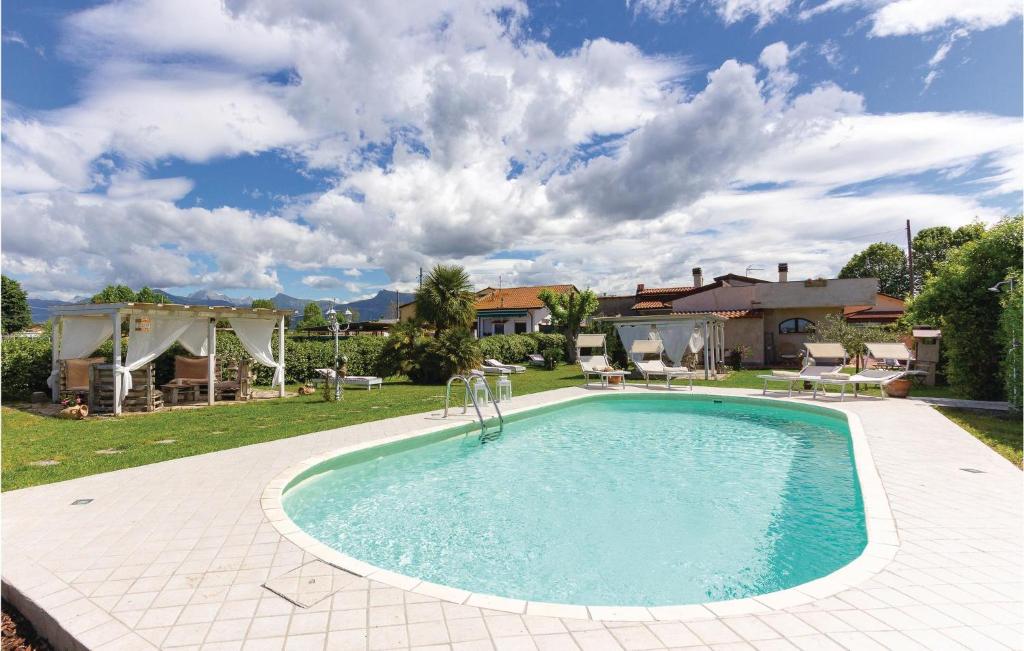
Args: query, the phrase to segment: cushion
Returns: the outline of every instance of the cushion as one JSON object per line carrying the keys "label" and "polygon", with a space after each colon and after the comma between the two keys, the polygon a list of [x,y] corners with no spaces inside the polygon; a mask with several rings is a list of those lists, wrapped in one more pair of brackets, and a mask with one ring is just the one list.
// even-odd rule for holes
{"label": "cushion", "polygon": [[772,376],[788,378],[791,377],[795,378],[800,376],[800,372],[781,370],[772,370]]}
{"label": "cushion", "polygon": [[819,377],[823,380],[830,380],[847,381],[851,379],[851,375],[846,373],[822,373]]}

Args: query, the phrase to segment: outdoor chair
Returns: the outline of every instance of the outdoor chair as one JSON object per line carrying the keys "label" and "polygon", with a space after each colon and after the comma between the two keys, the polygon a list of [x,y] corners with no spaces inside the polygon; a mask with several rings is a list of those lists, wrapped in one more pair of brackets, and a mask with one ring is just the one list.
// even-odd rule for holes
{"label": "outdoor chair", "polygon": [[530,365],[537,366],[545,366],[545,360],[543,355],[539,353],[532,353],[527,356],[528,362]]}
{"label": "outdoor chair", "polygon": [[814,391],[812,397],[816,398],[819,390],[825,395],[825,386],[840,386],[840,401],[844,400],[847,386],[853,385],[855,398],[858,397],[859,385],[864,384],[878,386],[881,390],[881,397],[885,398],[884,386],[890,382],[904,376],[906,372],[884,369],[869,369],[855,374],[837,373],[825,373],[814,381]]}
{"label": "outdoor chair", "polygon": [[788,397],[792,397],[793,385],[798,383],[798,392],[802,392],[804,383],[817,381],[824,374],[836,374],[842,371],[843,365],[825,366],[810,365],[805,367],[798,372],[792,371],[773,370],[771,374],[760,375],[756,376],[764,381],[762,395],[766,395],[769,382],[787,383],[788,387]]}
{"label": "outdoor chair", "polygon": [[512,364],[506,364],[494,358],[488,358],[484,360],[485,368],[488,366],[498,368],[503,368],[515,373],[523,373],[527,370],[524,366]]}
{"label": "outdoor chair", "polygon": [[60,393],[73,393],[77,394],[88,393],[90,388],[89,380],[90,374],[90,367],[94,364],[103,364],[106,358],[100,357],[68,359],[60,361]]}
{"label": "outdoor chair", "polygon": [[[646,386],[650,387],[650,377],[664,377],[666,382],[666,388],[671,388],[671,379],[676,378],[689,379],[690,390],[693,390],[693,381],[695,373],[691,371],[686,367],[672,367],[666,366],[662,358],[662,354],[664,350],[664,345],[661,341],[649,340],[635,340],[630,347],[630,356],[633,363],[646,382]],[[657,355],[655,359],[643,359],[648,355]]]}

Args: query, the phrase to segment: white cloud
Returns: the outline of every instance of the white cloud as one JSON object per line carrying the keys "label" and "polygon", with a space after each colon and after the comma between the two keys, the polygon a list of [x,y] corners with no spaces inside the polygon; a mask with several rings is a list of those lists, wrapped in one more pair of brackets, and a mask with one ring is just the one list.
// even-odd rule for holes
{"label": "white cloud", "polygon": [[1024,15],[1024,6],[1017,0],[827,0],[819,4],[802,10],[798,17],[806,20],[824,12],[862,7],[870,11],[871,35],[880,37],[925,34],[939,30],[961,28],[969,31],[978,31],[1000,26]]}
{"label": "white cloud", "polygon": [[[70,46],[89,49],[80,100],[57,111],[24,111],[5,105],[3,173],[3,264],[36,294],[87,293],[106,282],[279,290],[283,268],[302,272],[306,286],[360,292],[360,269],[382,269],[398,287],[410,288],[419,269],[440,261],[465,263],[479,284],[569,282],[606,291],[629,290],[638,282],[679,282],[695,264],[724,272],[788,258],[797,274],[833,273],[855,243],[842,238],[922,214],[920,226],[996,216],[987,202],[1021,187],[1020,121],[970,113],[867,114],[863,97],[827,82],[794,97],[796,77],[789,67],[800,48],[779,41],[764,49],[756,66],[728,60],[691,89],[689,60],[649,55],[632,45],[597,38],[561,55],[519,33],[525,5],[475,0],[376,3],[372,12],[354,3],[231,1],[227,5],[130,1],[90,9],[69,19]],[[325,191],[289,200],[273,215],[227,207],[214,210],[175,205],[193,189],[190,178],[159,178],[160,162],[180,158],[197,163],[267,150],[280,152],[297,166],[324,169],[335,182]],[[720,2],[713,6],[729,22],[753,15],[760,25],[782,14],[791,2]],[[913,174],[952,172],[980,177],[969,195],[935,192],[914,181]],[[508,250],[531,251],[520,258],[492,257]],[[248,197],[266,190],[247,178]],[[774,190],[743,190],[752,184],[778,184]],[[662,3],[667,11],[687,8],[687,3]]]}
{"label": "white cloud", "polygon": [[[757,27],[761,28],[787,12],[793,0],[706,0],[706,4],[715,11],[721,20],[727,25],[739,22],[749,17],[757,18]],[[695,4],[693,0],[626,0],[626,4],[638,15],[642,14],[663,23],[673,16],[682,14]]]}

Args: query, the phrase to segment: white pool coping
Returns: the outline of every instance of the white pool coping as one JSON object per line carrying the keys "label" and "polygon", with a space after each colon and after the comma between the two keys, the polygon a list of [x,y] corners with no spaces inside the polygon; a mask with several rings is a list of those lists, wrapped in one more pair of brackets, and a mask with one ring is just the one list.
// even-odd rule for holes
{"label": "white pool coping", "polygon": [[[377,567],[333,549],[304,532],[286,515],[282,502],[285,490],[298,476],[320,464],[354,452],[444,431],[466,424],[459,421],[411,430],[402,434],[346,446],[309,458],[282,471],[267,485],[261,496],[261,505],[268,520],[279,533],[301,549],[338,568],[386,585],[450,602],[510,613],[599,621],[634,622],[672,621],[691,618],[755,614],[806,604],[838,594],[875,576],[894,559],[899,549],[899,538],[888,498],[874,461],[860,418],[839,403],[812,406],[842,414],[846,419],[852,443],[854,465],[861,490],[868,543],[859,556],[846,565],[827,575],[791,588],[746,598],[702,603],[651,607],[562,604],[516,599],[468,591],[425,581]],[[505,410],[506,415],[519,414],[555,405],[589,399],[594,395],[557,397],[517,409]],[[808,402],[789,398],[742,396],[743,400],[758,400],[808,407]],[[661,394],[682,393],[678,391],[656,391]]]}

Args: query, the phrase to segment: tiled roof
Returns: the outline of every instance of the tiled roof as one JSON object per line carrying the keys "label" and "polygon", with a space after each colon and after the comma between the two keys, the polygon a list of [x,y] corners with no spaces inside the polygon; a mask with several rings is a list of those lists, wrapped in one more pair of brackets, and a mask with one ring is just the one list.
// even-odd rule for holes
{"label": "tiled roof", "polygon": [[547,289],[559,293],[567,292],[576,289],[572,284],[522,287],[513,287],[496,290],[478,299],[475,304],[476,310],[515,309],[536,309],[545,306],[537,296],[542,290]]}
{"label": "tiled roof", "polygon": [[683,316],[690,315],[704,315],[709,314],[721,317],[727,319],[754,318],[760,318],[763,313],[761,309],[748,309],[746,310],[731,310],[709,311],[676,311],[670,314],[677,315]]}
{"label": "tiled roof", "polygon": [[662,309],[671,308],[671,304],[666,302],[655,300],[647,300],[635,303],[632,307],[633,310],[656,309]]}
{"label": "tiled roof", "polygon": [[667,294],[677,294],[687,292],[695,288],[691,286],[681,286],[679,287],[645,288],[637,292],[636,291],[636,296],[643,296]]}

